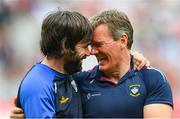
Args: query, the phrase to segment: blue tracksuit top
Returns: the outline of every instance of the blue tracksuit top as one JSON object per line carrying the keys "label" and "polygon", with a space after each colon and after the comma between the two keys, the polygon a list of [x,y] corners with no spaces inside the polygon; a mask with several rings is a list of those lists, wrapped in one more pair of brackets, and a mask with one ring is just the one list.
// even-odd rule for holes
{"label": "blue tracksuit top", "polygon": [[84,117],[93,118],[139,118],[143,117],[143,108],[145,105],[157,103],[167,104],[173,106],[173,102],[171,89],[169,84],[167,81],[165,76],[159,71],[153,68],[149,68],[138,71],[130,70],[123,76],[121,80],[119,80],[118,84],[114,84],[103,80],[109,78],[102,72],[100,72],[98,66],[96,66],[92,71],[80,73],[75,75],[81,94],[83,110],[83,115]]}
{"label": "blue tracksuit top", "polygon": [[31,68],[22,81],[18,92],[18,101],[17,105],[18,107],[22,107],[25,114],[26,118],[49,118],[58,117],[64,118],[62,117],[71,118],[77,118],[82,117],[82,109],[80,93],[79,92],[75,82],[72,77],[68,75],[62,74],[54,70],[43,64],[39,63],[37,63]]}

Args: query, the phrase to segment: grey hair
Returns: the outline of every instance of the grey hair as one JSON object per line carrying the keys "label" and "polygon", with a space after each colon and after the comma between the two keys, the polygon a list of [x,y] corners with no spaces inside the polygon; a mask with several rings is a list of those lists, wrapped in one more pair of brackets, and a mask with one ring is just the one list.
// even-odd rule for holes
{"label": "grey hair", "polygon": [[128,49],[132,49],[131,48],[133,41],[133,28],[130,21],[129,20],[129,19],[126,14],[120,11],[116,10],[106,10],[104,11],[99,13],[91,18],[90,17],[90,21],[92,25],[93,30],[97,27],[102,24],[106,24],[108,26],[110,34],[111,34],[114,39],[114,40],[118,40],[120,36],[124,33],[128,36],[128,43],[127,45]]}

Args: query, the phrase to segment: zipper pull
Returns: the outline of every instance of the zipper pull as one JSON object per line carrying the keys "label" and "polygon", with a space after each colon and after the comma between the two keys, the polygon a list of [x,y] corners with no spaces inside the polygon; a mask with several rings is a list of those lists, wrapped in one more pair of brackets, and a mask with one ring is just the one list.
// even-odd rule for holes
{"label": "zipper pull", "polygon": [[55,93],[56,95],[57,91],[57,83],[55,82],[54,84],[55,88],[54,86]]}

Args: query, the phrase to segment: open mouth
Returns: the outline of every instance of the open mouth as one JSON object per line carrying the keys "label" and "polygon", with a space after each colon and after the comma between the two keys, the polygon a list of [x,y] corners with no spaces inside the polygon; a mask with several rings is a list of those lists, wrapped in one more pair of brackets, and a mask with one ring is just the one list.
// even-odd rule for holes
{"label": "open mouth", "polygon": [[105,56],[101,56],[97,57],[97,59],[100,65],[104,63],[107,59],[107,57]]}
{"label": "open mouth", "polygon": [[85,54],[82,58],[81,56],[81,60],[85,59],[86,58]]}

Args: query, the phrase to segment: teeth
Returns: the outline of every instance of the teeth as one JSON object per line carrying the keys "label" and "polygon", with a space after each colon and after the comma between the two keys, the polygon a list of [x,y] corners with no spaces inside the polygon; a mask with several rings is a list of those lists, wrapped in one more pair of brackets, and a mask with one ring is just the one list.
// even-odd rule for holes
{"label": "teeth", "polygon": [[102,60],[106,58],[104,57],[102,57],[97,59]]}
{"label": "teeth", "polygon": [[107,57],[104,55],[99,56],[101,55],[97,56],[98,61],[103,60],[105,60]]}
{"label": "teeth", "polygon": [[100,58],[98,59],[99,61],[104,60],[104,58]]}

